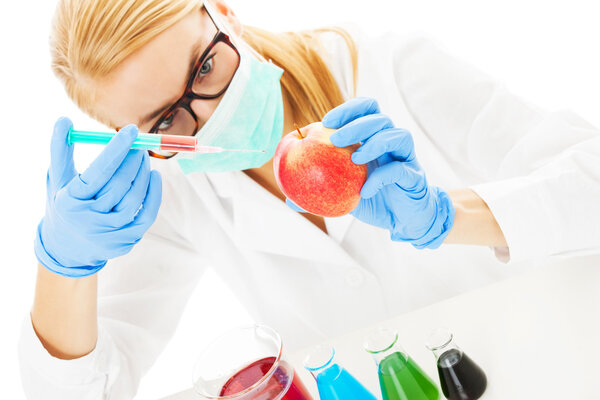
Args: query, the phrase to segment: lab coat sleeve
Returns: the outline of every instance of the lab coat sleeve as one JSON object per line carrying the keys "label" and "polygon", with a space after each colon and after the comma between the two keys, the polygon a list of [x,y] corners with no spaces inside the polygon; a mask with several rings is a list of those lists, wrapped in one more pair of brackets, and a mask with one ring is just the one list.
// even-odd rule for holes
{"label": "lab coat sleeve", "polygon": [[[425,134],[455,166],[468,171],[479,180],[471,187],[487,203],[499,224],[507,241],[511,261],[529,259],[540,260],[553,256],[600,251],[600,213],[595,212],[600,198],[600,135],[597,129],[570,111],[547,112],[510,93],[503,84],[450,55],[430,39],[419,37],[406,41],[399,41],[393,56],[394,71],[396,84],[409,111]],[[508,255],[500,249],[496,249],[497,256]]]}
{"label": "lab coat sleeve", "polygon": [[[159,217],[150,230],[128,255],[113,260],[100,272],[98,306],[99,329],[96,347],[90,354],[75,360],[60,360],[51,356],[42,345],[33,329],[30,318],[26,319],[23,325],[19,349],[23,384],[28,399],[63,400],[96,400],[105,399],[116,400],[133,399],[141,378],[154,362],[174,332],[185,305],[205,268],[205,262],[196,249],[180,236],[181,229],[175,229],[170,218],[161,215],[166,201],[163,193],[163,203]],[[166,211],[178,208],[169,206]]]}

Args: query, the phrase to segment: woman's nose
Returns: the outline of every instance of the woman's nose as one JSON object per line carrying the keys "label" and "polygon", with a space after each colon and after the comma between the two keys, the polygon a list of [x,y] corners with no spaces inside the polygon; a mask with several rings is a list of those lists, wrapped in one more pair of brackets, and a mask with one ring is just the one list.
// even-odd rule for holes
{"label": "woman's nose", "polygon": [[204,124],[210,117],[213,114],[219,103],[219,100],[215,99],[196,99],[191,102],[190,106],[192,110],[195,114],[198,120],[200,126]]}

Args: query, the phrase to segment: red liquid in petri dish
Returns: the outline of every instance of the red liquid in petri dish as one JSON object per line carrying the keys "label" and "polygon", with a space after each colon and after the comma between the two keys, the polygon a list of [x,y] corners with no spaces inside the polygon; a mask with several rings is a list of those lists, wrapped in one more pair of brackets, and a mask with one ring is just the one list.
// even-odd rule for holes
{"label": "red liquid in petri dish", "polygon": [[[261,391],[255,394],[252,398],[254,400],[271,400],[275,399],[288,400],[313,400],[311,396],[295,372],[291,385],[282,397],[278,397],[288,384],[288,376],[278,369],[271,377],[268,382]],[[233,395],[242,391],[256,383],[268,373],[276,360],[275,357],[268,357],[259,360],[247,366],[235,374],[226,382],[221,391],[220,396],[224,396]]]}

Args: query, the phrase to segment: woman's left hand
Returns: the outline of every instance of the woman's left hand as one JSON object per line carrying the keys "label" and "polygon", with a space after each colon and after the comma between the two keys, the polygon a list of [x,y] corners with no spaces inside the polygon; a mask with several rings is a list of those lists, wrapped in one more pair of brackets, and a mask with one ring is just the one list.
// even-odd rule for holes
{"label": "woman's left hand", "polygon": [[331,110],[321,121],[326,128],[339,129],[330,136],[331,141],[335,146],[344,147],[357,143],[362,144],[352,155],[352,161],[357,164],[368,164],[369,175],[361,191],[361,202],[351,214],[364,222],[390,230],[392,240],[409,242],[418,248],[436,248],[440,246],[452,227],[454,218],[454,210],[451,199],[445,191],[440,188],[428,185],[425,173],[416,158],[414,144],[410,132],[395,127],[389,117],[381,113],[377,101],[369,98],[355,98]]}

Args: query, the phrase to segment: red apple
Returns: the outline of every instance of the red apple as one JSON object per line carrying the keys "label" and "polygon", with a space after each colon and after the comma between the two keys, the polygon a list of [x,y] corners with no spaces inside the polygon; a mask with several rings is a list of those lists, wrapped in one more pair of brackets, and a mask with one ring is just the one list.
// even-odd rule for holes
{"label": "red apple", "polygon": [[360,191],[367,177],[367,165],[354,165],[350,156],[359,145],[340,148],[333,145],[329,138],[335,130],[322,127],[321,123],[317,122],[300,129],[300,132],[293,131],[282,138],[275,152],[273,163],[276,180],[283,193],[298,206],[311,213],[327,217],[335,217],[347,214],[357,206],[360,200]]}

